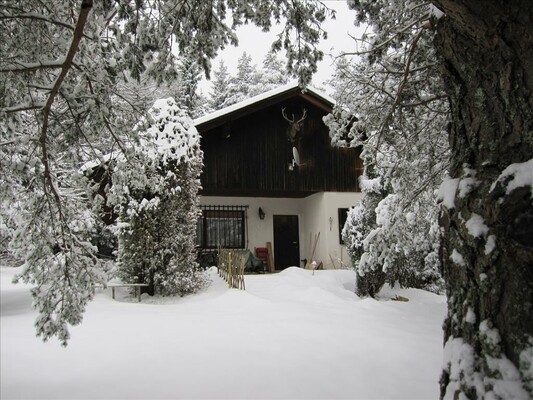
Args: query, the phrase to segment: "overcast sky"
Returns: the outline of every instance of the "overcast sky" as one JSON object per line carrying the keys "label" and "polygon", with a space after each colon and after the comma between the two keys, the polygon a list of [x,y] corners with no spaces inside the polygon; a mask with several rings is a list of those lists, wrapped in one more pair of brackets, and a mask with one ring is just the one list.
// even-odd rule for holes
{"label": "overcast sky", "polygon": [[[342,51],[354,51],[354,43],[348,34],[357,37],[365,30],[354,26],[355,14],[354,10],[349,10],[345,0],[337,0],[335,1],[323,1],[328,7],[336,10],[336,19],[327,21],[323,26],[324,30],[328,32],[328,39],[322,41],[319,47],[325,54],[323,61],[319,64],[319,68],[313,79],[313,85],[320,86],[325,80],[329,79],[334,68],[332,58],[329,54],[338,55]],[[277,34],[281,31],[281,27],[274,26],[271,31],[266,33],[252,25],[247,25],[236,29],[239,40],[239,47],[231,46],[221,52],[212,64],[214,70],[218,69],[220,59],[222,59],[232,74],[236,73],[237,61],[244,51],[251,55],[254,64],[261,66],[262,62]],[[211,90],[210,82],[204,82],[201,89],[206,93]],[[278,53],[280,58],[284,57],[283,50]]]}

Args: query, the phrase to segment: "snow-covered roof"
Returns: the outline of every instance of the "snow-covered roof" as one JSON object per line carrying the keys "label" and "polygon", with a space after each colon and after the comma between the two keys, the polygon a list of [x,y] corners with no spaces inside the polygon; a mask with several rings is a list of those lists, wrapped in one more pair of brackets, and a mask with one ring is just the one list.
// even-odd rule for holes
{"label": "snow-covered roof", "polygon": [[[207,122],[215,120],[222,117],[227,116],[233,113],[273,97],[281,95],[299,88],[298,82],[292,82],[287,84],[255,96],[219,110],[198,118],[193,121],[195,126],[198,126]],[[309,94],[327,103],[332,107],[335,105],[335,101],[329,96],[309,86],[301,92]]]}
{"label": "snow-covered roof", "polygon": [[106,154],[96,159],[86,162],[80,167],[80,171],[81,173],[85,173],[85,172],[93,169],[102,165],[106,163],[110,160],[119,157],[123,157],[122,153],[115,152],[111,152],[111,153]]}

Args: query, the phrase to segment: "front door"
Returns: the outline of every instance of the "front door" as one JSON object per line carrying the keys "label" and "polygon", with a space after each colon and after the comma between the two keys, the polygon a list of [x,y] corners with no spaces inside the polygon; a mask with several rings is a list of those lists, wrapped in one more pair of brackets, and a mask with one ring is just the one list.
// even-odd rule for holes
{"label": "front door", "polygon": [[299,241],[298,215],[273,215],[274,247],[274,258],[276,269],[281,270],[291,266],[300,266]]}

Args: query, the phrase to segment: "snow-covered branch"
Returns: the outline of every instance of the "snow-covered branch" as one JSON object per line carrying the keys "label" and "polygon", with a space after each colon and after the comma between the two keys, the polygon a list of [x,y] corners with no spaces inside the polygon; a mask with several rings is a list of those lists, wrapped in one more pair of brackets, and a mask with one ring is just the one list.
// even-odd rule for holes
{"label": "snow-covered branch", "polygon": [[0,109],[0,112],[11,113],[19,112],[24,111],[38,110],[42,110],[44,108],[45,104],[44,102],[41,102],[37,103],[31,103],[21,104],[3,108]]}
{"label": "snow-covered branch", "polygon": [[60,59],[52,61],[46,61],[31,63],[26,63],[18,61],[14,61],[8,62],[9,66],[0,67],[0,73],[12,72],[16,73],[25,72],[33,72],[42,69],[58,69],[63,68],[66,60],[64,59]]}
{"label": "snow-covered branch", "polygon": [[74,57],[77,53],[80,41],[83,35],[83,31],[90,11],[92,7],[92,0],[82,0],[80,11],[72,39],[71,45],[66,56],[61,68],[61,71],[54,84],[43,109],[40,139],[42,154],[42,159],[44,167],[44,172],[47,184],[52,191],[58,206],[61,210],[61,197],[56,187],[50,169],[47,142],[49,118],[53,104],[64,80],[71,67]]}
{"label": "snow-covered branch", "polygon": [[[0,13],[0,20],[3,19],[10,20],[25,19],[36,20],[45,22],[56,25],[69,30],[73,31],[75,30],[75,26],[71,24],[53,18],[53,17],[38,13],[34,12],[29,12],[25,13],[12,14],[4,13]],[[88,35],[83,36],[88,39],[93,39],[93,37]]]}
{"label": "snow-covered branch", "polygon": [[331,82],[335,86],[338,98],[336,111],[325,119],[333,143],[339,145],[362,146],[361,156],[365,165],[365,175],[360,179],[363,195],[361,203],[350,212],[343,234],[350,255],[358,273],[357,290],[360,295],[374,295],[385,281],[437,291],[442,288],[438,253],[441,236],[438,227],[438,209],[435,193],[448,166],[449,147],[445,130],[449,113],[447,100],[438,77],[436,57],[430,45],[433,31],[415,26],[427,17],[425,7],[415,5],[408,14],[403,12],[403,1],[378,1],[354,5],[362,15],[378,25],[373,47],[363,53],[359,51],[357,61],[350,61],[346,55],[337,59],[337,71]]}

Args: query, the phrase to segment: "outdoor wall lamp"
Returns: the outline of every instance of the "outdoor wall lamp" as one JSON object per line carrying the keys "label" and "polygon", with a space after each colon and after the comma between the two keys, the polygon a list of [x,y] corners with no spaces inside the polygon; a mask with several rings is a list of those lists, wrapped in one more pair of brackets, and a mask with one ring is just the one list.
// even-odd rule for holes
{"label": "outdoor wall lamp", "polygon": [[263,211],[261,207],[259,207],[258,214],[259,214],[259,218],[262,220],[264,220],[265,216],[265,212]]}

